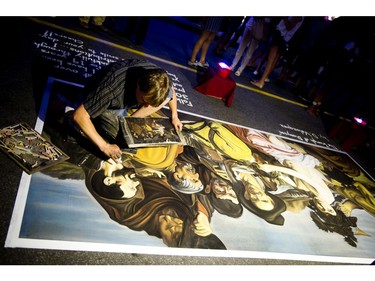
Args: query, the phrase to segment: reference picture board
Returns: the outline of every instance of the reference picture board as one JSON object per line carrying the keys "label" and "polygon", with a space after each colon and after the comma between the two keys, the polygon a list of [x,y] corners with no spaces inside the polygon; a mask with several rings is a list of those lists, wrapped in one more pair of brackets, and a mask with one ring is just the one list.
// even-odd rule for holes
{"label": "reference picture board", "polygon": [[130,148],[142,147],[155,146],[162,146],[176,144],[184,144],[184,139],[181,133],[175,129],[168,117],[152,117],[142,118],[134,117],[128,116],[130,117],[120,117],[120,123],[121,123],[125,139],[127,143]]}
{"label": "reference picture board", "polygon": [[26,123],[21,123],[1,128],[0,131],[0,145],[3,152],[5,153],[29,174],[31,174],[44,169],[50,166],[66,160],[69,158],[63,151],[50,142],[48,141]]}
{"label": "reference picture board", "polygon": [[119,163],[99,158],[85,149],[80,144],[64,140],[57,122],[61,119],[57,105],[70,100],[50,86],[48,106],[44,109],[46,114],[42,125],[43,133],[48,134],[53,142],[64,150],[70,158],[33,175],[23,174],[6,240],[5,247],[10,247],[171,255],[235,257],[280,259],[369,264],[373,262],[375,250],[375,181],[345,153],[289,139],[276,135],[202,116],[179,112],[179,117],[184,125],[182,134],[186,144],[140,147],[132,153],[124,153]]}

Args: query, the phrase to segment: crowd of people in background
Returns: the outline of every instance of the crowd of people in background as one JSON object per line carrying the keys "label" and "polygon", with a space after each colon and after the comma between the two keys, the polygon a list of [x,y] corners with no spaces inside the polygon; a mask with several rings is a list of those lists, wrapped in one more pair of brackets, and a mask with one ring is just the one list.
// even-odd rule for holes
{"label": "crowd of people in background", "polygon": [[[367,86],[375,74],[373,49],[375,44],[374,19],[370,17],[330,17],[326,16],[306,17],[266,17],[244,16],[241,21],[237,21],[225,19],[222,24],[213,53],[220,61],[224,58],[235,76],[241,76],[246,79],[245,83],[257,89],[263,89],[268,82],[273,81],[267,90],[280,89],[287,90],[307,106],[308,115],[317,118],[323,111],[341,119],[352,120],[352,124],[343,126],[342,120],[333,125],[329,134],[343,145],[348,152],[355,145],[372,145],[371,136],[357,138],[359,128],[362,136],[365,128],[370,127],[374,119],[371,103],[371,91]],[[229,51],[229,46],[236,47],[234,52]],[[237,28],[233,28],[233,22],[237,23]],[[356,117],[363,123],[357,124]]]}
{"label": "crowd of people in background", "polygon": [[[218,57],[226,59],[235,76],[242,76],[246,69],[250,70],[245,76],[252,86],[261,89],[271,80],[284,87],[288,87],[292,93],[309,105],[308,111],[310,115],[315,117],[321,112],[327,109],[338,116],[351,117],[358,114],[370,119],[371,110],[367,105],[369,91],[365,88],[374,73],[374,56],[372,50],[375,38],[372,27],[373,19],[369,18],[327,17],[265,17],[245,16],[229,18],[224,17],[216,37],[217,42],[211,51]],[[189,60],[188,65],[195,67],[208,67],[209,63],[205,61],[194,62]],[[234,54],[228,51],[230,46],[234,46],[236,50]],[[208,16],[202,20],[202,27],[209,20]],[[202,51],[205,59],[208,50]],[[196,56],[196,49],[191,57]]]}
{"label": "crowd of people in background", "polygon": [[[322,16],[306,17],[301,16],[283,17],[263,17],[251,16],[223,17],[196,17],[195,21],[201,26],[201,31],[194,44],[187,62],[190,67],[204,70],[220,61],[225,61],[232,71],[233,75],[245,79],[249,86],[262,90],[269,83],[286,88],[308,106],[307,111],[311,116],[316,117],[322,112],[326,111],[338,116],[350,119],[358,115],[369,123],[373,118],[369,99],[371,92],[367,86],[375,73],[373,47],[375,42],[374,29],[374,19],[363,17],[326,17]],[[126,17],[125,21],[124,36],[137,45],[142,45],[146,37],[151,17]],[[109,31],[104,25],[110,26],[114,18],[104,17],[80,17],[80,24],[85,28],[92,27],[103,32]],[[213,62],[212,56],[218,59]]]}

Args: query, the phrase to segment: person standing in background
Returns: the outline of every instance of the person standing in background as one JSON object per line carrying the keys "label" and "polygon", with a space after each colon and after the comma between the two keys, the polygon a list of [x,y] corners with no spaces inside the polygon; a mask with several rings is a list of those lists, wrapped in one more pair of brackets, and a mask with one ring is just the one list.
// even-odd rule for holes
{"label": "person standing in background", "polygon": [[146,37],[147,32],[151,17],[128,17],[127,20],[127,25],[125,31],[125,36],[134,43],[138,45],[142,45]]}
{"label": "person standing in background", "polygon": [[245,21],[245,17],[241,16],[243,17],[225,17],[223,23],[225,30],[218,40],[218,41],[214,49],[215,55],[220,56],[222,56],[229,46],[231,42],[232,37],[235,37],[235,35],[244,23],[242,22]]}
{"label": "person standing in background", "polygon": [[[188,65],[195,67],[207,68],[210,66],[206,60],[206,56],[209,48],[211,44],[214,40],[216,36],[220,29],[224,17],[206,17],[203,26],[202,32],[199,38],[196,42],[194,46],[190,60],[188,61]],[[201,52],[199,61],[197,61],[197,56],[200,50]]]}
{"label": "person standing in background", "polygon": [[304,17],[285,17],[280,21],[275,30],[272,36],[271,46],[268,54],[268,58],[264,73],[261,78],[257,81],[250,81],[253,85],[259,88],[263,88],[266,80],[271,73],[274,69],[280,56],[283,51],[287,50],[288,46],[288,43],[303,23]]}
{"label": "person standing in background", "polygon": [[92,16],[94,17],[86,16],[81,16],[83,17],[79,17],[80,25],[85,28],[88,29],[90,25],[90,19],[93,26],[101,31],[105,32],[109,31],[108,30],[103,24],[106,18],[105,16]]}
{"label": "person standing in background", "polygon": [[[236,76],[240,76],[242,72],[248,64],[248,63],[259,43],[262,39],[264,34],[263,30],[264,22],[267,18],[259,17],[250,17],[247,22],[244,30],[240,44],[237,50],[234,58],[230,67],[233,71],[236,66],[242,57],[241,65],[240,66],[235,73]],[[247,49],[245,54],[243,57],[246,47]]]}

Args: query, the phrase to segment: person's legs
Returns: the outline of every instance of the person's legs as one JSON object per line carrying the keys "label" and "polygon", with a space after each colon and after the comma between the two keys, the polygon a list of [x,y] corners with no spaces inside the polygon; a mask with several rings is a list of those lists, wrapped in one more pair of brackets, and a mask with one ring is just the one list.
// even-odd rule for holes
{"label": "person's legs", "polygon": [[206,63],[206,57],[209,47],[215,38],[217,32],[210,32],[208,37],[203,43],[202,47],[201,54],[199,62],[203,65],[207,64]]}
{"label": "person's legs", "polygon": [[90,20],[90,16],[82,16],[84,17],[79,17],[80,22],[82,22],[88,24]]}
{"label": "person's legs", "polygon": [[250,45],[247,50],[246,53],[241,62],[241,64],[236,73],[238,72],[239,75],[235,74],[238,76],[242,75],[241,74],[248,64],[250,59],[252,56],[255,50],[258,46],[259,42],[260,41],[254,38],[251,41]]}
{"label": "person's legs", "polygon": [[333,89],[334,86],[333,85],[330,81],[326,82],[325,82],[323,86],[315,93],[314,98],[312,104],[308,107],[307,111],[311,116],[316,117],[318,116],[318,111],[319,111],[321,107],[325,97],[329,91]]}
{"label": "person's legs", "polygon": [[126,27],[124,33],[125,37],[131,40],[134,33],[136,29],[137,23],[138,18],[136,17],[127,17],[126,20]]}
{"label": "person's legs", "polygon": [[136,43],[142,44],[146,37],[147,32],[150,21],[150,17],[140,17],[138,24],[138,28],[136,32]]}
{"label": "person's legs", "polygon": [[262,89],[266,80],[273,70],[276,64],[279,57],[279,47],[275,45],[276,46],[271,46],[270,50],[269,51],[267,62],[264,73],[263,74],[261,78],[256,82],[250,82],[254,85]]}
{"label": "person's legs", "polygon": [[243,17],[236,17],[231,20],[229,25],[225,32],[224,33],[219,39],[215,47],[215,51],[218,55],[219,54],[223,52],[226,51],[228,45],[230,41],[230,40],[240,26],[243,19]]}
{"label": "person's legs", "polygon": [[106,32],[109,30],[105,27],[104,27],[103,23],[104,23],[106,17],[100,17],[94,16],[96,17],[92,17],[92,22],[94,27],[101,31]]}
{"label": "person's legs", "polygon": [[190,60],[191,63],[193,63],[195,62],[199,51],[202,47],[203,44],[208,37],[210,33],[209,31],[205,30],[204,29],[200,37],[196,42],[194,46]]}
{"label": "person's legs", "polygon": [[260,70],[266,62],[267,60],[267,50],[265,50],[261,55],[261,57],[259,62],[256,68],[256,71],[259,72]]}
{"label": "person's legs", "polygon": [[93,18],[92,16],[92,21],[95,26],[102,26],[105,20],[105,16],[94,16]]}
{"label": "person's legs", "polygon": [[87,29],[89,28],[89,24],[90,18],[89,16],[82,16],[84,17],[79,17],[80,25],[83,27]]}
{"label": "person's legs", "polygon": [[231,67],[232,71],[234,69],[240,60],[244,52],[252,37],[251,34],[251,30],[247,28],[244,29],[246,30],[244,30],[240,44],[237,50],[234,58],[230,67]]}
{"label": "person's legs", "polygon": [[[251,57],[249,61],[248,66],[255,69],[255,70],[259,70],[259,64],[264,56],[265,50],[264,43],[261,41],[260,41],[257,48],[256,49]],[[258,64],[255,63],[258,62]]]}

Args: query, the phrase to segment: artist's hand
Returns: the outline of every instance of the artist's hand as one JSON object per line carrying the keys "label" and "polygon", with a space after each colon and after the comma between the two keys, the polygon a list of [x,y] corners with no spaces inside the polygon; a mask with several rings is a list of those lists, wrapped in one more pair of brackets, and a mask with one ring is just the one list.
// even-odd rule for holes
{"label": "artist's hand", "polygon": [[181,131],[183,126],[183,125],[179,118],[177,117],[172,117],[172,123],[177,131]]}
{"label": "artist's hand", "polygon": [[116,162],[118,162],[121,158],[122,152],[119,147],[115,144],[112,144],[106,143],[101,149],[102,152],[107,156],[112,159]]}

